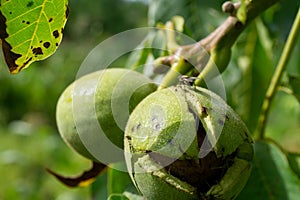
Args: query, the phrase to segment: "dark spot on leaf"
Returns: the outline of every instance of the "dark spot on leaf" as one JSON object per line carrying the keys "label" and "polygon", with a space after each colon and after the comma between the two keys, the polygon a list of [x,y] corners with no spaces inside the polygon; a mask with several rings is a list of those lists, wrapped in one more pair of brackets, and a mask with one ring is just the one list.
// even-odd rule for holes
{"label": "dark spot on leaf", "polygon": [[25,23],[25,20],[22,20],[22,23]]}
{"label": "dark spot on leaf", "polygon": [[31,7],[34,3],[35,2],[31,1],[27,3],[27,7]]}
{"label": "dark spot on leaf", "polygon": [[33,46],[31,46],[31,49],[33,49]]}
{"label": "dark spot on leaf", "polygon": [[56,31],[53,31],[53,35],[56,39],[57,38],[59,37],[59,33],[58,30],[54,30]]}
{"label": "dark spot on leaf", "polygon": [[40,44],[41,43],[44,41],[40,40]]}
{"label": "dark spot on leaf", "polygon": [[54,44],[57,46],[58,46],[58,43]]}
{"label": "dark spot on leaf", "polygon": [[37,56],[38,55],[43,55],[43,52],[41,48],[39,47],[32,49],[33,54]]}
{"label": "dark spot on leaf", "polygon": [[10,11],[9,14],[12,14],[12,11]]}
{"label": "dark spot on leaf", "polygon": [[53,18],[51,18],[47,21],[50,22],[54,21],[53,20]]}
{"label": "dark spot on leaf", "polygon": [[29,25],[31,23],[28,21],[25,23]]}
{"label": "dark spot on leaf", "polygon": [[61,32],[63,35],[64,28],[61,28]]}
{"label": "dark spot on leaf", "polygon": [[50,46],[50,42],[46,42],[42,45],[46,48],[49,48]]}
{"label": "dark spot on leaf", "polygon": [[68,5],[66,5],[66,10],[65,14],[66,18],[68,18],[70,10]]}
{"label": "dark spot on leaf", "polygon": [[32,59],[32,57],[28,59],[23,65],[24,66],[28,64]]}

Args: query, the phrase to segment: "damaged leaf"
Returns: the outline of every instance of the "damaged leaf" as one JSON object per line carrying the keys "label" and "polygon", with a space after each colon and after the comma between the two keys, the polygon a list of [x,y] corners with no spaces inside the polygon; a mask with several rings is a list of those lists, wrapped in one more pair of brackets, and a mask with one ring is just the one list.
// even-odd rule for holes
{"label": "damaged leaf", "polygon": [[96,177],[107,169],[106,165],[105,165],[101,163],[93,162],[92,168],[87,171],[84,171],[81,175],[74,177],[66,177],[59,174],[47,168],[46,171],[55,177],[61,182],[67,186],[72,187],[84,187],[89,185],[94,181]]}
{"label": "damaged leaf", "polygon": [[0,11],[0,37],[2,41],[2,48],[5,59],[11,73],[15,74],[27,67],[32,63],[36,61],[45,59],[54,53],[58,47],[62,39],[63,31],[69,12],[67,0],[29,0],[25,1],[11,0],[1,0]]}

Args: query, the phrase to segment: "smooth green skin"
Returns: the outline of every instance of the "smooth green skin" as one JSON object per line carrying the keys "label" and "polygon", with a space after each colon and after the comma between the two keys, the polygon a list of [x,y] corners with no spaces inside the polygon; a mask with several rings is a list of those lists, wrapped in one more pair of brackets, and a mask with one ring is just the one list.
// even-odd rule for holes
{"label": "smooth green skin", "polygon": [[[73,100],[88,98],[91,96],[95,99],[95,106],[90,106],[92,110],[87,113],[92,113],[96,111],[96,113],[99,124],[106,135],[114,144],[123,149],[123,132],[128,116],[126,113],[130,113],[139,102],[148,95],[156,90],[157,86],[149,79],[143,75],[132,70],[117,68],[111,68],[109,69],[97,71],[86,75],[80,78],[67,87],[60,97],[57,104],[56,116],[58,129],[64,141],[73,149],[84,157],[97,161],[89,152],[84,145],[81,140],[76,129],[80,125],[82,134],[88,134],[92,137],[95,131],[90,128],[89,124],[92,116],[80,115],[75,124],[74,115],[74,111]],[[112,109],[115,111],[122,120],[117,125]],[[75,102],[81,107],[85,107],[84,102]],[[112,108],[112,101],[114,104],[118,108]],[[97,86],[95,90],[90,89],[96,86]],[[129,108],[127,104],[129,98]]]}
{"label": "smooth green skin", "polygon": [[[185,199],[189,196],[175,184],[164,184],[164,179],[158,177],[153,173],[161,174],[166,177],[171,177],[162,167],[157,167],[153,169],[153,165],[150,165],[151,159],[146,152],[154,151],[163,155],[177,159],[185,159],[198,158],[198,146],[196,140],[192,138],[196,136],[195,120],[189,109],[198,116],[208,136],[210,143],[217,142],[213,149],[217,155],[224,157],[231,154],[236,151],[237,155],[232,166],[229,168],[220,182],[212,187],[206,194],[201,194],[201,197],[212,197],[216,199],[228,199],[235,198],[247,182],[251,169],[250,161],[253,159],[253,152],[252,141],[247,128],[237,114],[217,95],[203,88],[190,88],[182,86],[172,87],[158,91],[148,96],[138,105],[129,118],[125,131],[125,151],[132,153],[131,158],[127,156],[126,161],[130,172],[133,167],[136,172],[138,167],[152,173],[139,173],[131,174],[131,178],[142,193],[148,199],[155,199],[157,194],[166,199],[174,192],[174,188],[184,196],[180,199]],[[152,118],[158,112],[164,114],[163,121],[159,130],[155,129],[159,123]],[[223,132],[217,140],[214,133],[221,130]],[[189,194],[197,189],[190,186]],[[180,182],[175,176],[171,178],[177,181]],[[180,122],[183,129],[178,129]],[[182,156],[182,149],[187,150]],[[174,138],[174,132],[176,132],[176,137]],[[160,110],[155,107],[161,108]]]}

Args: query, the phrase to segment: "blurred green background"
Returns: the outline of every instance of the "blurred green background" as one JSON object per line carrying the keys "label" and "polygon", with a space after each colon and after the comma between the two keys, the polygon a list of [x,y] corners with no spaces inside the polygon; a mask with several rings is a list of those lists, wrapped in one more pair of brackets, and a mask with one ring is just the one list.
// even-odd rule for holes
{"label": "blurred green background", "polygon": [[[45,171],[45,166],[64,175],[79,174],[90,166],[89,161],[76,154],[63,143],[56,128],[55,115],[55,107],[59,96],[66,86],[74,80],[79,66],[90,50],[102,41],[110,36],[129,29],[151,25],[158,21],[164,22],[174,15],[179,14],[184,15],[188,24],[194,30],[186,28],[186,32],[198,40],[206,35],[222,22],[226,15],[220,12],[222,1],[185,1],[189,2],[198,2],[182,6],[179,1],[173,1],[174,4],[178,3],[183,9],[169,10],[167,5],[155,10],[153,5],[148,19],[148,1],[120,0],[100,0],[96,1],[70,0],[70,7],[71,11],[62,44],[54,55],[47,59],[33,64],[27,69],[16,75],[10,75],[1,54],[0,66],[0,200],[13,199],[56,199],[63,200],[90,199],[91,192],[89,188],[70,189],[61,184]],[[280,54],[297,9],[300,3],[296,0],[288,3],[284,2],[274,7],[253,23],[241,36],[233,49],[233,56],[228,68],[223,75],[227,92],[228,103],[241,115],[251,131],[254,129],[264,93]],[[280,142],[283,146],[292,151],[300,152],[300,107],[296,98],[283,92],[279,92],[272,107],[272,112],[268,124],[267,135]],[[300,41],[299,39],[287,71],[292,74],[300,74]],[[199,11],[195,10],[195,6],[199,6]]]}

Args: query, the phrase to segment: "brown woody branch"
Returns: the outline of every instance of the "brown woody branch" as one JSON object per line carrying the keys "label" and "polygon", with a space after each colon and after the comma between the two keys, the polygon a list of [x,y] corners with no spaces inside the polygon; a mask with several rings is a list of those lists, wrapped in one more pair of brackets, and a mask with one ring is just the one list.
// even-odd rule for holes
{"label": "brown woody branch", "polygon": [[[215,48],[231,48],[234,43],[238,37],[243,31],[251,22],[254,19],[261,14],[266,10],[278,2],[280,0],[249,0],[247,3],[247,18],[245,23],[240,22],[236,15],[236,12],[239,7],[240,3],[230,4],[233,6],[230,11],[230,15],[222,24],[206,37],[201,40],[195,44],[184,46],[179,47],[176,54],[178,54],[178,51],[183,52],[187,55],[192,55],[200,49],[194,46],[199,46],[208,52]],[[165,57],[162,63],[169,65],[170,67],[176,57],[173,55]],[[224,13],[224,4],[229,4],[226,1],[223,5],[223,9]],[[188,54],[185,53],[188,52]]]}

